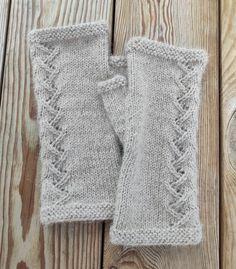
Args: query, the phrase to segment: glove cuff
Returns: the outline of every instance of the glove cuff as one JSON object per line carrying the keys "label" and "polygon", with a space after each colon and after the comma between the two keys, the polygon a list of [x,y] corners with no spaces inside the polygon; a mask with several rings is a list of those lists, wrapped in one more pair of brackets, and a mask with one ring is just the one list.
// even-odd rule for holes
{"label": "glove cuff", "polygon": [[112,78],[104,81],[99,82],[98,85],[98,91],[99,93],[103,93],[111,91],[116,89],[123,88],[127,86],[127,78],[122,75],[116,75]]}
{"label": "glove cuff", "polygon": [[92,36],[98,36],[107,35],[108,33],[108,28],[106,24],[107,23],[100,21],[102,22],[83,23],[78,25],[59,27],[55,27],[40,29],[32,30],[28,35],[28,40],[30,44],[37,43],[51,42],[58,41],[64,41],[69,39],[73,39],[81,37]]}

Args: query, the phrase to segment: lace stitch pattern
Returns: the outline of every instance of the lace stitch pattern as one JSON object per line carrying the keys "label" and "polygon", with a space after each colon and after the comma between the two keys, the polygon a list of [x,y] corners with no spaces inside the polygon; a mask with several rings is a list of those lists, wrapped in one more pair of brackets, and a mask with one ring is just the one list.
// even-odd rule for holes
{"label": "lace stitch pattern", "polygon": [[[36,92],[41,102],[39,108],[39,116],[46,120],[41,121],[40,129],[42,129],[40,137],[42,145],[41,150],[41,157],[48,160],[45,163],[44,175],[43,176],[44,180],[51,182],[55,189],[53,191],[61,193],[61,198],[57,200],[55,204],[59,204],[66,201],[68,198],[68,192],[64,187],[69,178],[68,172],[64,169],[64,165],[67,155],[63,147],[63,140],[66,134],[66,130],[63,130],[60,125],[60,121],[62,118],[62,113],[57,101],[61,94],[60,90],[56,85],[55,81],[59,72],[59,67],[55,64],[55,60],[58,56],[61,50],[57,47],[50,47],[40,43],[35,45],[33,54],[34,56],[34,67],[35,65],[34,75],[37,83]],[[42,93],[46,96],[46,100],[40,97]]]}
{"label": "lace stitch pattern", "polygon": [[[201,64],[198,64],[194,67],[190,64],[178,62],[179,68],[183,71],[183,75],[174,81],[182,93],[178,96],[175,105],[178,112],[178,117],[174,119],[173,126],[176,136],[170,144],[174,156],[169,166],[170,171],[173,176],[172,180],[166,182],[166,186],[172,197],[172,199],[168,202],[167,207],[168,212],[174,217],[175,221],[170,225],[174,227],[181,227],[189,221],[194,215],[198,215],[198,207],[194,201],[194,197],[197,196],[196,187],[192,181],[191,175],[196,174],[196,164],[191,160],[196,152],[196,134],[194,126],[197,126],[195,117],[196,117],[198,105],[193,105],[193,101],[199,103],[199,100],[196,100],[198,93],[199,76],[202,72],[202,68]],[[187,176],[186,170],[191,171]]]}
{"label": "lace stitch pattern", "polygon": [[[126,107],[126,119],[125,124],[126,130],[125,149],[117,192],[113,224],[110,230],[111,243],[130,246],[143,245],[183,245],[198,244],[202,237],[202,228],[200,223],[197,199],[197,137],[200,84],[204,69],[207,62],[207,53],[203,50],[182,48],[139,37],[130,39],[126,48],[128,72],[128,82],[129,86]],[[141,112],[145,117],[133,120]],[[138,143],[139,139],[145,144]],[[145,129],[141,126],[145,122]]]}
{"label": "lace stitch pattern", "polygon": [[[41,144],[41,153],[42,173],[40,217],[41,222],[45,224],[68,221],[90,221],[111,219],[113,214],[114,192],[116,184],[115,180],[120,161],[119,149],[114,135],[102,108],[101,101],[96,92],[98,81],[109,72],[108,59],[108,26],[102,22],[84,23],[77,25],[33,30],[28,34],[28,38],[34,75],[36,97],[38,106],[39,135]],[[106,171],[103,167],[109,167]]]}

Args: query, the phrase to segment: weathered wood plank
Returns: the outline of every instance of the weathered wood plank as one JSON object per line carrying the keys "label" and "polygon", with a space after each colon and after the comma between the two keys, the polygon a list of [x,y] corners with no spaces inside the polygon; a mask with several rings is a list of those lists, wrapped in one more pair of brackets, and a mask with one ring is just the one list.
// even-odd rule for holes
{"label": "weathered wood plank", "polygon": [[176,248],[166,247],[155,247],[129,248],[115,247],[109,243],[108,226],[106,226],[106,232],[104,252],[104,268],[168,268],[215,269],[219,267],[218,255],[219,250],[218,246],[219,212],[219,140],[219,112],[218,61],[218,5],[217,1],[206,0],[188,1],[181,0],[173,1],[159,0],[161,1],[149,0],[140,0],[136,1],[126,0],[117,0],[115,10],[115,29],[114,50],[116,54],[122,53],[125,43],[130,36],[143,35],[156,40],[163,41],[180,46],[189,47],[198,47],[205,48],[209,53],[209,63],[207,72],[204,83],[202,94],[202,104],[200,117],[199,150],[200,161],[199,165],[200,173],[200,194],[201,216],[204,232],[204,237],[203,241],[200,245],[192,247],[180,247]]}
{"label": "weathered wood plank", "polygon": [[36,117],[36,105],[33,93],[32,72],[29,57],[29,50],[27,44],[27,33],[33,28],[74,24],[101,19],[107,20],[111,26],[113,0],[79,1],[53,1],[39,0],[35,1],[25,0],[12,0],[10,15],[6,60],[4,73],[0,117],[0,173],[1,177],[0,184],[0,268],[100,268],[101,264],[102,238],[102,224],[84,224],[73,223],[44,227],[39,225],[39,201],[40,163],[38,159],[39,144]]}
{"label": "weathered wood plank", "polygon": [[5,47],[7,36],[7,29],[9,13],[10,4],[10,0],[4,0],[0,1],[0,34],[1,32],[0,39],[0,80],[2,83],[2,79],[3,67],[4,61]]}
{"label": "weathered wood plank", "polygon": [[222,250],[221,254],[222,264],[224,269],[231,269],[235,268],[236,260],[236,247],[235,243],[236,237],[236,146],[236,119],[235,115],[236,107],[236,44],[236,2],[232,0],[227,1],[221,0],[221,51],[222,57],[221,74],[222,78],[221,83],[221,117],[222,121],[221,128],[221,136],[222,154],[221,158],[222,164],[222,200],[221,213],[222,227],[221,231],[222,235]]}

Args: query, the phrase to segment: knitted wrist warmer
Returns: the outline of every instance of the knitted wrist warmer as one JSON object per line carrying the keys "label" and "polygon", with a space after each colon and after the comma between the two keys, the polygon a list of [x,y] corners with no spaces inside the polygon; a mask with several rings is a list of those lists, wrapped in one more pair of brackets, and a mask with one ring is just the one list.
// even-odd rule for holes
{"label": "knitted wrist warmer", "polygon": [[108,56],[108,29],[103,23],[86,23],[81,25],[32,31],[29,35],[29,39],[35,84],[35,90],[38,106],[38,117],[40,132],[42,170],[41,191],[41,222],[46,224],[57,222],[84,220],[98,220],[111,219],[113,214],[115,192],[120,162],[120,153],[113,131],[106,116],[101,98],[97,91],[97,82],[106,78],[109,71]]}
{"label": "knitted wrist warmer", "polygon": [[122,148],[123,146],[124,135],[125,125],[124,127],[125,121],[125,98],[127,94],[127,77],[126,79],[127,71],[127,62],[125,56],[111,56],[109,60],[110,72],[111,78],[104,81],[98,82],[98,89],[102,97],[105,109],[108,117],[120,141]]}
{"label": "knitted wrist warmer", "polygon": [[176,47],[143,38],[134,38],[127,44],[127,57],[129,88],[125,103],[125,134],[124,153],[117,190],[114,218],[110,231],[111,242],[115,244],[128,245],[181,245],[196,244],[200,242],[202,235],[197,198],[198,173],[197,166],[197,135],[199,102],[202,76],[207,62],[207,54],[202,50],[193,50]]}

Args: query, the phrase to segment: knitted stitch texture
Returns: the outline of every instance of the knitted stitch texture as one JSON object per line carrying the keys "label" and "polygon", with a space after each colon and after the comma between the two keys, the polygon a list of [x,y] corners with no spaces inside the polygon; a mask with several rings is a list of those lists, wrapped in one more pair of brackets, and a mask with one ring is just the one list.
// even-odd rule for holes
{"label": "knitted stitch texture", "polygon": [[127,83],[127,62],[126,57],[122,56],[111,56],[109,60],[110,72],[109,76],[112,78],[105,80],[98,83],[98,90],[102,97],[104,104],[105,109],[112,125],[119,139],[121,147],[123,148],[124,139],[125,123],[125,99],[127,95],[128,88]]}
{"label": "knitted stitch texture", "polygon": [[59,222],[84,220],[86,221],[111,219],[113,214],[116,185],[121,160],[118,146],[113,131],[105,114],[103,103],[97,89],[97,82],[106,78],[109,71],[108,31],[107,26],[100,23],[87,23],[75,26],[45,29],[32,31],[29,35],[29,39],[35,84],[35,90],[38,106],[38,118],[40,133],[42,170],[41,189],[41,222],[45,224]]}
{"label": "knitted stitch texture", "polygon": [[[207,61],[207,55],[205,51],[180,48],[142,38],[135,38],[129,41],[127,48],[128,81],[129,87],[125,103],[125,130],[124,153],[117,190],[114,218],[110,231],[111,243],[125,245],[181,245],[196,244],[201,241],[202,235],[197,197],[198,190],[197,143],[198,113],[200,101],[201,80]],[[124,85],[123,78],[119,78],[115,83]]]}

